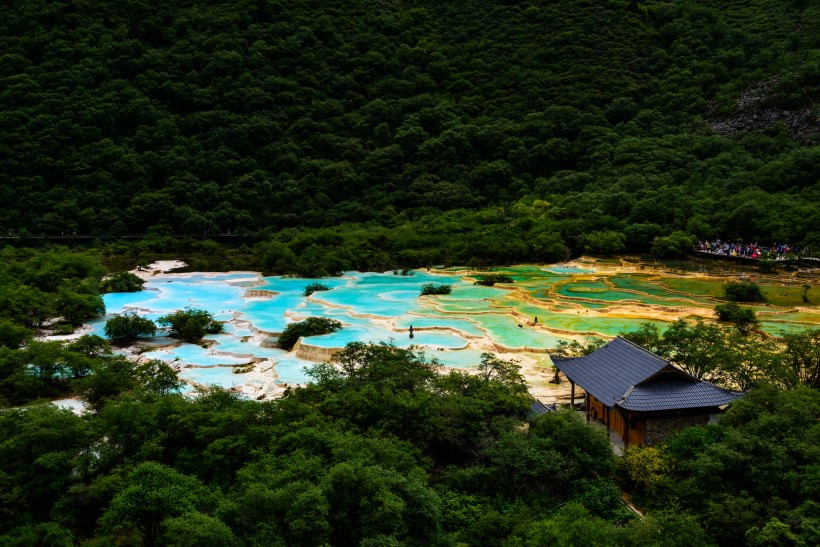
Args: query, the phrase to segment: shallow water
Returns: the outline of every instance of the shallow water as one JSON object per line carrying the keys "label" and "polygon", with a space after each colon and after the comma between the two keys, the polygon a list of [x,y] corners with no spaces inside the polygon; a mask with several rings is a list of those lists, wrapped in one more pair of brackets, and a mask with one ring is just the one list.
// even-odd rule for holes
{"label": "shallow water", "polygon": [[181,369],[180,374],[180,378],[204,385],[218,385],[225,388],[239,387],[248,383],[249,374],[245,373],[234,373],[232,367],[216,366],[204,368],[194,367]]}
{"label": "shallow water", "polygon": [[194,344],[183,344],[177,347],[159,349],[143,354],[149,357],[162,360],[170,363],[177,362],[196,365],[200,367],[207,367],[223,365],[234,365],[247,364],[251,359],[228,355],[207,349]]}
{"label": "shallow water", "polygon": [[[221,274],[164,275],[149,279],[143,292],[104,295],[109,315],[131,310],[153,319],[183,307],[205,308],[221,321],[240,320],[238,326],[228,322],[224,333],[206,337],[217,343],[208,349],[189,344],[152,351],[147,355],[181,365],[181,377],[199,384],[216,384],[228,388],[259,381],[259,375],[235,374],[231,365],[245,364],[254,359],[267,359],[274,364],[269,381],[291,384],[309,381],[305,369],[312,363],[280,349],[260,347],[260,340],[283,330],[289,323],[316,315],[341,320],[343,329],[335,333],[303,339],[303,346],[333,350],[353,341],[390,343],[400,347],[415,346],[447,366],[468,368],[478,366],[482,351],[475,343],[517,350],[545,351],[577,334],[609,337],[638,328],[645,321],[663,328],[677,317],[701,316],[709,319],[727,278],[639,271],[625,272],[612,263],[577,266],[520,266],[496,270],[513,276],[517,282],[493,287],[474,285],[475,275],[463,269],[439,273],[419,271],[412,276],[351,272],[342,277],[320,280],[331,289],[305,297],[303,291],[314,279],[272,277],[260,278],[247,273]],[[760,315],[761,327],[773,336],[820,325],[820,309],[802,303],[799,284],[772,279],[758,278],[771,302],[753,307]],[[450,295],[420,297],[421,286],[427,283],[452,285]],[[243,296],[248,288],[273,291],[271,298]],[[102,336],[105,318],[91,322],[92,332]],[[408,337],[411,324],[414,328],[414,338]]]}

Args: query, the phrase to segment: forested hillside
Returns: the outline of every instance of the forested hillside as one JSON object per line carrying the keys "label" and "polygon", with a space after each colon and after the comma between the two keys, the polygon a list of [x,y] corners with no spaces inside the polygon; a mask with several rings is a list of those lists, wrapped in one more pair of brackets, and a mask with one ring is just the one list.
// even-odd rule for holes
{"label": "forested hillside", "polygon": [[[320,228],[352,223],[404,228],[413,233],[435,215],[451,210],[449,225],[488,223],[502,231],[514,223],[520,241],[543,241],[494,260],[547,260],[588,246],[645,250],[654,237],[681,231],[693,236],[756,239],[820,246],[820,150],[817,145],[820,6],[803,0],[492,1],[250,0],[195,2],[148,0],[13,0],[0,7],[0,233],[16,235],[170,233],[194,236],[231,232],[262,238],[285,228]],[[391,253],[420,246],[409,241]]]}

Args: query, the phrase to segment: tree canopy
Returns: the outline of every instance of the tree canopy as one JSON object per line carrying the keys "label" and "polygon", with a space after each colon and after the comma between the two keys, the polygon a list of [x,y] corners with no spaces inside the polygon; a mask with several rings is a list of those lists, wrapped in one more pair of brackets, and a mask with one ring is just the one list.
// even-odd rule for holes
{"label": "tree canopy", "polygon": [[[87,4],[49,0],[0,6],[0,119],[1,233],[14,236],[86,234],[102,238],[144,234],[157,239],[172,236],[253,235],[257,240],[293,228],[316,230],[343,225],[417,230],[419,219],[447,212],[468,231],[475,214],[508,217],[465,254],[480,261],[552,260],[566,249],[604,254],[626,250],[673,256],[695,238],[721,237],[794,243],[819,248],[816,62],[817,11],[812,2],[760,0],[609,1],[431,2],[220,0],[187,4],[149,0],[125,7],[115,0]],[[360,256],[316,240],[297,246],[269,246],[269,269],[286,270],[297,254],[303,263],[300,273],[318,276],[350,268]],[[424,264],[426,259],[410,260],[426,243],[422,234],[402,245],[408,268]],[[466,230],[444,230],[445,243]],[[384,250],[372,239],[373,253]]]}

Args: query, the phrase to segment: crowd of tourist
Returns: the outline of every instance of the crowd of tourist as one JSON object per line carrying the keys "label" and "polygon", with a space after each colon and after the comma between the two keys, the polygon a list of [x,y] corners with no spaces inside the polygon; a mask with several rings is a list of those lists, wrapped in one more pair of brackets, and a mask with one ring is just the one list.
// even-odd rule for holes
{"label": "crowd of tourist", "polygon": [[706,252],[721,255],[742,257],[765,260],[786,260],[801,257],[811,257],[808,247],[803,247],[787,244],[773,244],[769,246],[760,245],[756,242],[748,244],[744,244],[740,242],[735,242],[723,241],[718,239],[714,241],[701,241],[696,245],[695,250],[701,252]]}

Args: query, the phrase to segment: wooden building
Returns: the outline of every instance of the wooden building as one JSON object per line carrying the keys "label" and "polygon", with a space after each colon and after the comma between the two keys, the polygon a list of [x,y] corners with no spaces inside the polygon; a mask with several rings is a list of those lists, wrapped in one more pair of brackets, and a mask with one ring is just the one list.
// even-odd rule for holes
{"label": "wooden building", "polygon": [[709,416],[719,412],[726,405],[743,396],[742,392],[730,391],[697,379],[679,369],[660,357],[622,338],[618,337],[588,356],[570,358],[552,357],[554,364],[571,381],[571,399],[574,407],[576,385],[584,390],[586,418],[600,420],[607,428],[618,433],[626,446],[643,444],[654,445],[672,432],[689,426],[708,423]]}

